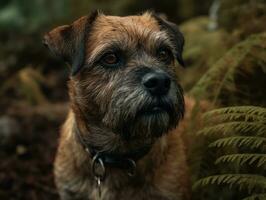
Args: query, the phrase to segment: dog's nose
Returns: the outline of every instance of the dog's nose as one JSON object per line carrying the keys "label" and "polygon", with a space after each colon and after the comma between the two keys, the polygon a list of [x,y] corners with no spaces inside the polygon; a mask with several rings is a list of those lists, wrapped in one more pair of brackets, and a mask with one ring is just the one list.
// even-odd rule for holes
{"label": "dog's nose", "polygon": [[149,73],[144,76],[142,80],[142,83],[146,89],[147,90],[152,94],[155,95],[162,95],[167,94],[167,93],[169,90],[171,82],[170,78],[166,73],[160,72],[152,72],[154,73]]}

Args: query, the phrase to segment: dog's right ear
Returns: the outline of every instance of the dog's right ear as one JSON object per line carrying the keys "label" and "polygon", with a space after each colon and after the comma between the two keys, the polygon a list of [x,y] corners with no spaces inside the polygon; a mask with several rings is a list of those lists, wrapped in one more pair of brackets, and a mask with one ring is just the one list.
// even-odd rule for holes
{"label": "dog's right ear", "polygon": [[60,26],[47,33],[44,37],[43,42],[55,55],[61,58],[66,62],[71,65],[71,74],[74,75],[80,70],[84,63],[85,57],[85,53],[87,37],[93,23],[99,14],[97,10],[88,15],[81,18],[75,21],[70,25]]}
{"label": "dog's right ear", "polygon": [[166,31],[169,35],[175,47],[176,52],[175,56],[180,65],[185,66],[182,55],[184,43],[184,38],[183,34],[179,31],[178,27],[173,23],[166,20],[166,17],[152,13],[152,16],[155,18],[159,25],[161,29]]}

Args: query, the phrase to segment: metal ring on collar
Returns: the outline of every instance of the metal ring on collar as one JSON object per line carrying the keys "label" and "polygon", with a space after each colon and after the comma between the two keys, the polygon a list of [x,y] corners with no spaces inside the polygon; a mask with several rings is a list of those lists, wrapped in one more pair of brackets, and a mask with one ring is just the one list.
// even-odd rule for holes
{"label": "metal ring on collar", "polygon": [[[106,171],[103,160],[100,158],[99,154],[97,154],[93,157],[92,162],[92,173],[97,181],[99,178],[102,182],[105,179],[106,175]],[[96,168],[97,166],[98,164],[99,166],[101,170],[100,170],[102,173],[97,172]]]}
{"label": "metal ring on collar", "polygon": [[128,161],[130,165],[130,167],[127,173],[128,175],[132,177],[133,176],[135,176],[136,172],[136,164],[134,160],[130,159],[128,159]]}

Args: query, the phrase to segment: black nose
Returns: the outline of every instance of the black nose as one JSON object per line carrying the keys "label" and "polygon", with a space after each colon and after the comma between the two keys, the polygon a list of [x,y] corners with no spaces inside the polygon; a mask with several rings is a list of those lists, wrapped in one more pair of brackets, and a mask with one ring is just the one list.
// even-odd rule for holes
{"label": "black nose", "polygon": [[166,94],[169,90],[171,82],[170,77],[166,74],[162,72],[152,72],[154,73],[149,73],[145,75],[142,79],[142,83],[146,89],[147,90],[152,94],[155,95],[162,95]]}

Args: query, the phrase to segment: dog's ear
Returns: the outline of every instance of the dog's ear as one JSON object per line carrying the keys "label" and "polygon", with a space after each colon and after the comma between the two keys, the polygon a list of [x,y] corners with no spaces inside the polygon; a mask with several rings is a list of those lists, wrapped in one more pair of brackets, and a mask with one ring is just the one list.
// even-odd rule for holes
{"label": "dog's ear", "polygon": [[61,58],[66,62],[71,65],[71,74],[74,75],[80,70],[84,63],[85,57],[86,40],[89,32],[93,23],[97,17],[99,13],[98,11],[94,11],[89,15],[81,18],[71,23],[73,24],[60,26],[56,28],[44,35],[43,43],[57,56]]}
{"label": "dog's ear", "polygon": [[161,29],[167,31],[167,32],[171,38],[172,41],[175,47],[176,54],[176,58],[180,65],[185,66],[182,55],[184,43],[184,37],[182,33],[179,30],[176,24],[173,23],[168,21],[160,16],[154,13],[153,12],[153,17],[155,18]]}

